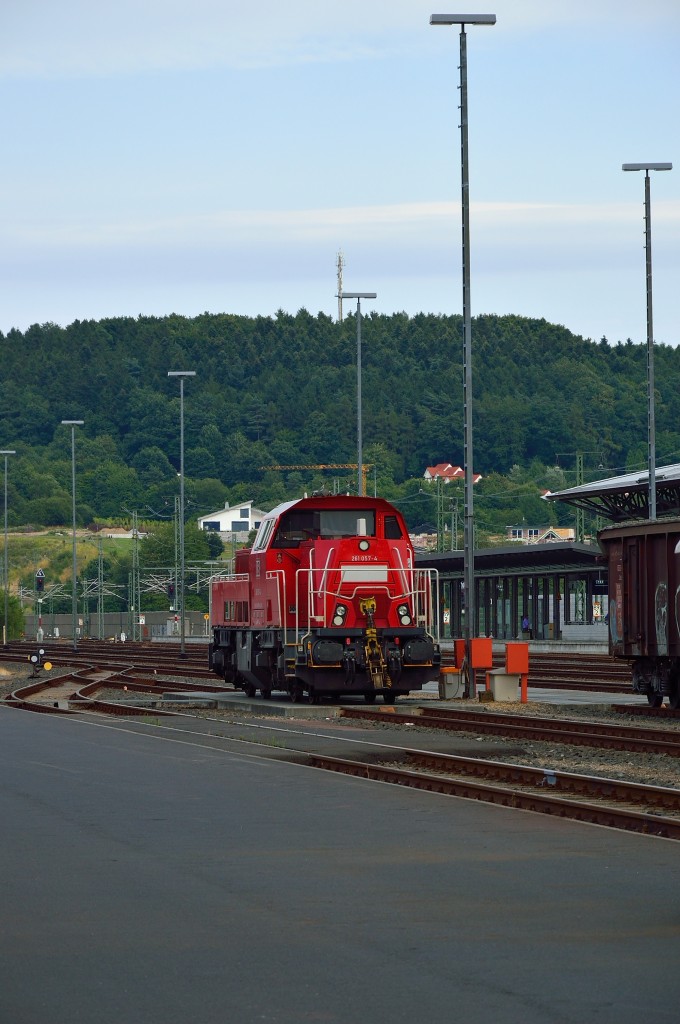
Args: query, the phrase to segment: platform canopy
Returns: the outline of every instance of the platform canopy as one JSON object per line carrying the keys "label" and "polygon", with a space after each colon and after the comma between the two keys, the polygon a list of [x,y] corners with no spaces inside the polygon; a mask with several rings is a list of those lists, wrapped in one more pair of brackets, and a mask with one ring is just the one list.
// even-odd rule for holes
{"label": "platform canopy", "polygon": [[[645,520],[649,518],[649,487],[648,472],[638,472],[602,479],[557,492],[551,492],[545,495],[545,500],[560,501],[616,522],[631,520]],[[680,515],[680,463],[658,468],[655,472],[657,517]]]}
{"label": "platform canopy", "polygon": [[[549,542],[538,544],[515,544],[492,548],[476,549],[474,553],[476,575],[480,577],[499,576],[544,576],[559,573],[586,573],[590,570],[600,571],[601,553],[597,545],[573,542]],[[443,576],[462,576],[464,559],[463,550],[439,552],[416,552],[416,564],[418,568],[434,568]]]}

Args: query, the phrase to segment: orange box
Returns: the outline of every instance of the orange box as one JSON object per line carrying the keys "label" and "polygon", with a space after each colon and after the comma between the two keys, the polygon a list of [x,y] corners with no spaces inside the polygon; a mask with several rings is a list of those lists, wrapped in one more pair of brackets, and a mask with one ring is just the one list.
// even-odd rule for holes
{"label": "orange box", "polygon": [[492,638],[473,638],[471,641],[471,667],[475,669],[489,669],[493,668],[493,661]]}
{"label": "orange box", "polygon": [[509,674],[517,674],[524,675],[528,673],[529,669],[529,644],[521,642],[508,642],[506,646],[505,671]]}
{"label": "orange box", "polygon": [[454,639],[454,662],[457,668],[461,668],[465,659],[466,647],[466,643],[465,639]]}

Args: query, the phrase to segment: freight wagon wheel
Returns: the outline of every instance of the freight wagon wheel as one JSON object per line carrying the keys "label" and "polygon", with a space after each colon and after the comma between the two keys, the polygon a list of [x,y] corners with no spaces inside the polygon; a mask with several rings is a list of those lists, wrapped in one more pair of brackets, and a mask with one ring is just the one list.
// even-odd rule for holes
{"label": "freight wagon wheel", "polygon": [[256,693],[256,687],[251,683],[247,683],[244,687],[244,692],[247,697],[251,699],[255,697]]}
{"label": "freight wagon wheel", "polygon": [[308,700],[309,704],[314,705],[320,704],[321,700],[319,693],[313,688],[315,687],[310,687],[308,693]]}
{"label": "freight wagon wheel", "polygon": [[272,695],[272,690],[268,688],[261,688],[261,695],[264,700],[270,700]]}
{"label": "freight wagon wheel", "polygon": [[387,691],[383,692],[383,700],[386,705],[392,705],[396,703],[397,697],[394,693]]}
{"label": "freight wagon wheel", "polygon": [[674,709],[680,708],[680,687],[677,687],[675,691],[669,696],[669,706]]}
{"label": "freight wagon wheel", "polygon": [[653,693],[648,692],[647,697],[649,705],[654,708],[660,708],[663,702],[663,695],[655,692]]}
{"label": "freight wagon wheel", "polygon": [[374,704],[376,700],[376,696],[375,692],[365,692],[364,695],[364,699],[367,704]]}

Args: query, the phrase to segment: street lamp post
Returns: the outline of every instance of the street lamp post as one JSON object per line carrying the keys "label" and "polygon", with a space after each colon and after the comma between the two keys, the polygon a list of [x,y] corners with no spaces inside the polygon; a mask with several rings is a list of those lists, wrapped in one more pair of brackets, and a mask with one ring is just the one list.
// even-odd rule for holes
{"label": "street lamp post", "polygon": [[180,381],[180,503],[179,526],[180,574],[178,590],[178,599],[180,619],[180,656],[185,658],[185,550],[184,527],[184,378],[196,376],[196,371],[168,371],[168,377],[178,377]]}
{"label": "street lamp post", "polygon": [[73,650],[77,651],[77,595],[76,591],[77,583],[76,538],[76,486],[75,463],[75,427],[83,425],[85,421],[79,420],[61,420],[62,425],[67,425],[71,427],[72,487],[72,618]]}
{"label": "street lamp post", "polygon": [[622,171],[645,171],[645,241],[646,263],[647,349],[647,389],[648,423],[648,517],[650,521],[656,520],[656,473],[654,371],[652,292],[651,218],[650,187],[650,170],[663,171],[672,169],[672,163],[657,163],[626,163],[622,165]]}
{"label": "street lamp post", "polygon": [[8,624],[9,592],[8,563],[8,456],[16,454],[16,450],[1,450],[0,455],[4,455],[4,578],[4,613],[3,636],[3,645],[7,646],[9,637]]}
{"label": "street lamp post", "polygon": [[466,696],[474,695],[474,674],[471,670],[471,641],[475,632],[476,614],[474,565],[473,448],[471,312],[470,301],[470,226],[469,203],[468,126],[467,78],[467,48],[466,25],[495,25],[496,19],[495,14],[433,14],[430,18],[430,25],[460,25],[460,102],[462,233],[463,324],[464,358],[464,579],[466,612],[464,627],[468,673],[466,680]]}
{"label": "street lamp post", "polygon": [[361,299],[373,299],[377,298],[377,293],[341,291],[338,296],[339,300],[348,299],[357,299],[357,453],[358,475],[358,496],[364,496],[363,455],[362,414],[362,361],[361,338]]}

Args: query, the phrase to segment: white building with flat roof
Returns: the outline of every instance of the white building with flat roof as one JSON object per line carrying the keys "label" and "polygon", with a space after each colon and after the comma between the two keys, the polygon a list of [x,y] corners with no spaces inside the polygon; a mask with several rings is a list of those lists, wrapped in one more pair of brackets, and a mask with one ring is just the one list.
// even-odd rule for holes
{"label": "white building with flat roof", "polygon": [[258,529],[266,513],[253,507],[253,501],[246,501],[231,507],[227,501],[223,509],[198,518],[198,529],[218,532],[225,538],[245,541],[249,532]]}

